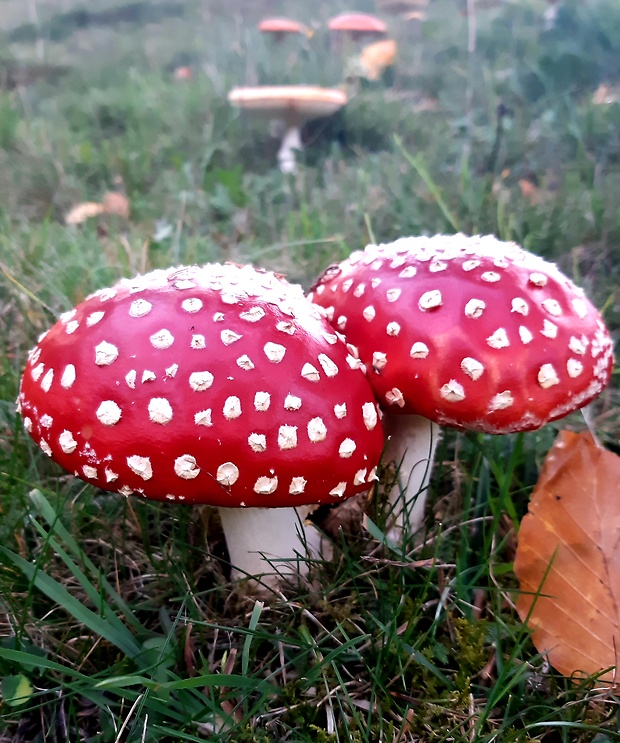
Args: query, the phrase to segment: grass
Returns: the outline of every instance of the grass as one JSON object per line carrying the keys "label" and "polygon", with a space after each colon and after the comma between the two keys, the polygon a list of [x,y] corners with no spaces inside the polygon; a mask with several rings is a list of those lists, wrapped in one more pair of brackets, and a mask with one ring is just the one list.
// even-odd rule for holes
{"label": "grass", "polygon": [[[559,676],[538,656],[513,608],[515,532],[555,429],[500,438],[446,434],[441,447],[424,533],[401,548],[385,542],[381,489],[371,495],[367,531],[356,521],[340,530],[332,530],[334,559],[313,566],[311,581],[261,603],[233,589],[220,525],[209,509],[171,509],[94,490],[52,466],[23,432],[13,404],[27,351],[55,318],[92,291],[134,273],[178,263],[232,260],[278,269],[307,287],[322,269],[368,242],[412,234],[492,232],[550,258],[583,285],[616,334],[619,328],[619,105],[593,106],[591,98],[596,85],[620,83],[620,12],[612,0],[564,3],[555,30],[542,30],[543,0],[478,10],[475,56],[467,53],[467,21],[448,0],[433,0],[420,37],[411,25],[391,21],[401,49],[393,80],[375,84],[349,80],[350,102],[339,117],[307,128],[304,165],[296,178],[282,176],[274,167],[277,144],[265,122],[253,122],[225,104],[229,87],[261,81],[339,84],[342,68],[320,28],[312,40],[275,49],[252,29],[261,14],[286,12],[307,22],[335,14],[343,4],[212,2],[92,3],[3,0],[0,24],[0,560],[0,742],[60,741],[334,741],[581,742],[619,740],[616,697],[591,683],[576,684]],[[78,228],[64,226],[63,215],[76,202],[98,200],[109,189],[125,191],[133,207],[129,221],[107,216]],[[587,414],[604,441],[618,441],[618,394],[615,374],[611,387]],[[175,81],[174,66],[190,63],[192,80]],[[584,425],[577,414],[566,425]]]}

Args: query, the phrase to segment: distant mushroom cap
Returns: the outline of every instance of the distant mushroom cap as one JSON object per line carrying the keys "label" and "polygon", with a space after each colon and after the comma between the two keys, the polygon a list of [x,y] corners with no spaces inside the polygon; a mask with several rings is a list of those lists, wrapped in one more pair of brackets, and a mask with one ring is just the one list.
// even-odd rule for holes
{"label": "distant mushroom cap", "polygon": [[273,117],[294,118],[302,122],[314,118],[331,115],[347,103],[347,96],[345,92],[339,89],[324,88],[319,86],[300,85],[236,87],[229,92],[228,99],[231,104],[237,107],[256,111]]}
{"label": "distant mushroom cap", "polygon": [[45,453],[77,476],[101,488],[161,500],[174,500],[223,506],[276,507],[335,502],[369,488],[384,441],[373,396],[361,366],[300,289],[274,274],[232,265],[206,265],[156,271],[96,292],[59,320],[31,352],[20,384],[19,406],[27,431]]}
{"label": "distant mushroom cap", "polygon": [[347,32],[355,34],[363,34],[380,35],[387,32],[387,27],[384,21],[377,17],[371,14],[359,12],[346,12],[338,15],[330,19],[328,23],[328,28],[332,31],[338,31]]}
{"label": "distant mushroom cap", "polygon": [[491,236],[476,237],[454,236],[403,238],[389,245],[370,246],[326,271],[313,288],[311,299],[324,307],[328,318],[356,349],[367,370],[377,398],[389,413],[417,413],[441,424],[498,434],[538,428],[587,404],[602,391],[610,377],[613,360],[612,341],[600,315],[581,290],[550,263],[512,243],[503,243]]}
{"label": "distant mushroom cap", "polygon": [[304,24],[298,21],[291,19],[279,17],[267,18],[260,21],[258,25],[258,30],[263,33],[280,35],[287,34],[294,34],[309,35],[309,28]]}

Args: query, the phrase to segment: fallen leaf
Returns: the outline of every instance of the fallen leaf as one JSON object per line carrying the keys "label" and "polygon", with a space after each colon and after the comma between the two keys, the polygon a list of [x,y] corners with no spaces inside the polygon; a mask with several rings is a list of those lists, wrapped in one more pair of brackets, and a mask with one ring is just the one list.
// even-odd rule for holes
{"label": "fallen leaf", "polygon": [[412,110],[416,113],[427,112],[435,112],[439,111],[440,107],[440,103],[438,99],[429,96],[425,96],[415,103]]}
{"label": "fallen leaf", "polygon": [[379,80],[385,69],[393,65],[397,52],[397,44],[395,40],[391,39],[385,39],[373,43],[365,47],[361,52],[359,60],[359,64],[363,75],[369,80],[374,81]]}
{"label": "fallen leaf", "polygon": [[103,195],[102,202],[103,212],[105,213],[122,217],[126,219],[129,218],[130,212],[130,203],[128,199],[124,194],[117,192],[107,192]]}
{"label": "fallen leaf", "polygon": [[529,201],[530,204],[535,205],[539,202],[539,190],[537,184],[530,178],[521,178],[518,183],[521,193],[524,198]]}
{"label": "fallen leaf", "polygon": [[5,704],[11,707],[19,706],[26,703],[32,696],[33,692],[33,688],[29,680],[22,674],[17,675],[3,677],[0,683],[0,689],[1,697]]}
{"label": "fallen leaf", "polygon": [[334,506],[328,509],[321,518],[317,520],[322,531],[333,539],[341,539],[340,532],[349,535],[360,534],[366,510],[368,495],[366,492],[347,499],[341,503]]}
{"label": "fallen leaf", "polygon": [[592,103],[595,105],[605,105],[620,102],[620,90],[616,87],[603,83],[601,83],[592,96]]}
{"label": "fallen leaf", "polygon": [[65,224],[82,224],[92,217],[95,217],[103,212],[103,206],[93,201],[86,201],[82,204],[77,204],[69,210],[65,216]]}
{"label": "fallen leaf", "polygon": [[620,638],[620,458],[598,445],[590,434],[563,431],[558,436],[546,459],[519,532],[514,569],[522,590],[516,604],[519,615],[533,631],[532,639],[536,647],[563,676],[600,675],[600,680],[615,684]]}

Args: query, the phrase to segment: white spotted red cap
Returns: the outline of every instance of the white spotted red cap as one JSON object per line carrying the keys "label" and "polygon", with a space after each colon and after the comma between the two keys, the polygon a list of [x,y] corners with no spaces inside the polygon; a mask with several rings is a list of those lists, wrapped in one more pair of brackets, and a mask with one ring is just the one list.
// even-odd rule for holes
{"label": "white spotted red cap", "polygon": [[612,339],[599,313],[581,290],[554,265],[512,243],[502,242],[491,236],[478,237],[452,236],[403,238],[386,245],[371,245],[326,271],[313,288],[311,299],[325,308],[327,318],[334,317],[368,369],[370,381],[381,404],[392,413],[415,413],[441,424],[496,434],[535,429],[589,403],[609,382],[613,361]]}
{"label": "white spotted red cap", "polygon": [[349,363],[349,351],[300,288],[271,273],[234,265],[208,265],[159,270],[96,292],[62,317],[30,353],[21,383],[19,406],[26,429],[42,450],[70,472],[103,489],[148,497],[220,506],[285,507],[335,502],[369,488],[384,442],[371,388],[362,370]]}

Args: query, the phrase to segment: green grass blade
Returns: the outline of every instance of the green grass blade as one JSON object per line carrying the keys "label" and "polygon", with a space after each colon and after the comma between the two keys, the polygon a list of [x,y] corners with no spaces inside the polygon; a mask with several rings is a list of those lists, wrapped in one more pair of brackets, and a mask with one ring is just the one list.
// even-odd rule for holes
{"label": "green grass blade", "polygon": [[170,690],[190,689],[204,687],[224,687],[228,689],[239,689],[257,691],[263,693],[278,693],[278,688],[261,679],[253,677],[248,677],[238,674],[207,674],[196,677],[167,682],[163,686]]}
{"label": "green grass blade", "polygon": [[[102,595],[83,572],[54,538],[39,524],[33,520],[32,525],[46,540],[49,545],[53,550],[63,561],[84,590],[89,599],[98,607],[103,619],[110,623],[110,629],[129,638],[133,636],[119,617],[104,601]],[[142,628],[142,632],[146,632],[146,628]]]}
{"label": "green grass blade", "polygon": [[247,676],[249,671],[251,645],[254,638],[254,634],[258,625],[262,611],[264,607],[264,602],[256,601],[253,608],[250,619],[248,629],[249,631],[245,638],[243,646],[241,663],[243,676]]}
{"label": "green grass blade", "polygon": [[0,647],[0,658],[17,664],[27,668],[33,668],[49,670],[66,674],[82,681],[86,681],[90,682],[90,678],[87,676],[78,672],[71,668],[50,660],[44,657],[23,651],[8,649]]}
{"label": "green grass blade", "polygon": [[[114,605],[120,610],[124,617],[136,632],[146,632],[147,630],[137,618],[129,606],[104,577],[91,560],[87,557],[77,541],[60,520],[58,514],[40,490],[34,489],[29,494],[30,501],[52,530],[67,546],[72,555],[83,563],[90,573],[97,576],[98,581]],[[100,598],[100,594],[81,572],[80,583],[87,592],[92,601],[96,603]],[[73,563],[66,562],[76,577],[77,566]]]}
{"label": "green grass blade", "polygon": [[52,600],[67,611],[78,621],[117,647],[131,659],[137,659],[141,651],[141,647],[129,630],[123,627],[123,631],[119,631],[117,625],[102,617],[86,607],[55,580],[43,572],[36,566],[4,547],[0,547],[1,552],[17,567],[24,573],[28,580]]}
{"label": "green grass blade", "polygon": [[412,156],[405,148],[401,138],[395,134],[394,138],[398,148],[403,156],[416,172],[423,181],[442,213],[444,217],[451,226],[455,232],[460,232],[459,222],[457,218],[449,208],[443,196],[439,187],[430,174],[420,155]]}

